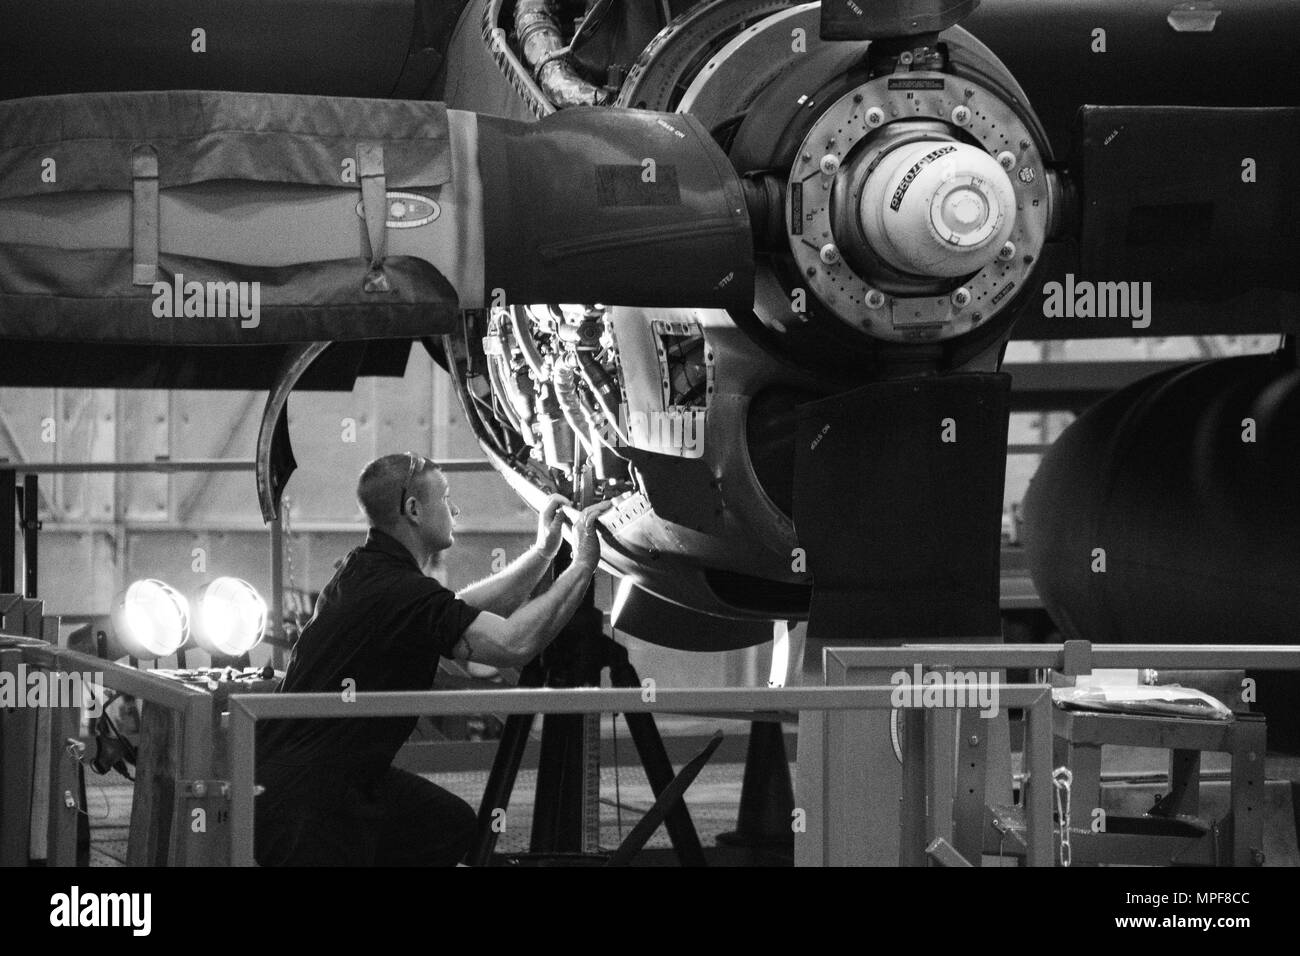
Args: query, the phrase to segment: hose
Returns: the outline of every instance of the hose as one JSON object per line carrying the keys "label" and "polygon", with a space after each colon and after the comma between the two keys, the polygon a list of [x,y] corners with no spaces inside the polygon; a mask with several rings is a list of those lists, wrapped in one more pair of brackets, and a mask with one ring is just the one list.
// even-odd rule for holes
{"label": "hose", "polygon": [[489,54],[503,75],[531,111],[539,118],[549,115],[556,111],[556,107],[529,74],[527,69],[518,59],[510,48],[505,30],[498,26],[503,0],[491,0],[484,4],[481,35]]}
{"label": "hose", "polygon": [[595,453],[592,444],[593,439],[589,433],[582,403],[577,393],[577,381],[572,369],[564,365],[557,365],[553,372],[552,383],[557,401],[565,421],[573,431],[576,438],[587,451],[589,455]]}
{"label": "hose", "polygon": [[568,107],[601,105],[607,100],[603,91],[580,77],[566,59],[569,49],[563,42],[559,26],[552,11],[552,0],[517,0],[514,15],[515,32],[526,62],[531,66],[544,93],[556,108],[563,109]]}
{"label": "hose", "polygon": [[620,442],[626,446],[632,444],[621,426],[617,411],[613,405],[613,399],[617,396],[621,400],[621,391],[610,375],[589,351],[577,351],[576,360],[584,382],[595,398],[601,412]]}
{"label": "hose", "polygon": [[548,380],[549,376],[545,372],[543,359],[532,336],[530,327],[521,310],[512,306],[509,311],[512,328],[516,339],[519,344],[525,363],[534,374],[539,382]]}
{"label": "hose", "polygon": [[506,389],[501,364],[504,360],[501,356],[487,355],[489,379],[494,394],[500,397],[499,407],[511,426],[523,437],[525,429],[511,398],[511,393]]}

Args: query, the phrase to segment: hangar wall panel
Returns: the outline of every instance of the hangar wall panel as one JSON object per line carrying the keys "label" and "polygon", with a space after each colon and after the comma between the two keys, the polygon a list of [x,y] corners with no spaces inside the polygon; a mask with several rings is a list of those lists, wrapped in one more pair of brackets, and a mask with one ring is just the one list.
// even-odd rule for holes
{"label": "hangar wall panel", "polygon": [[[41,475],[40,589],[50,612],[67,615],[106,614],[115,593],[136,577],[160,577],[187,591],[220,574],[239,574],[259,586],[269,586],[269,535],[260,518],[251,473]],[[317,591],[328,579],[338,559],[362,540],[365,527],[354,497],[357,474],[377,454],[411,450],[437,458],[483,458],[452,395],[447,376],[419,348],[413,350],[404,379],[361,379],[351,393],[295,393],[290,400],[291,435],[299,467],[287,489],[295,586]],[[0,389],[0,458],[33,462],[144,461],[166,456],[175,459],[252,459],[265,392],[169,392],[153,390]],[[495,547],[514,555],[529,543],[535,518],[494,472],[452,475],[453,499],[461,510],[459,540],[446,573],[456,587],[491,573]]]}

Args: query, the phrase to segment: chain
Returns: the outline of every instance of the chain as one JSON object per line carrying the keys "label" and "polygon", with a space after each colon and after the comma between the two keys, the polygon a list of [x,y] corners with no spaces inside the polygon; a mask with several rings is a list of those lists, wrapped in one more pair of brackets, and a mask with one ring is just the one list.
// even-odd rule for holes
{"label": "chain", "polygon": [[1071,831],[1070,826],[1072,773],[1067,767],[1059,767],[1052,772],[1052,780],[1055,790],[1057,813],[1060,823],[1059,830],[1060,838],[1059,853],[1061,866],[1067,867],[1071,866],[1072,853],[1070,839]]}

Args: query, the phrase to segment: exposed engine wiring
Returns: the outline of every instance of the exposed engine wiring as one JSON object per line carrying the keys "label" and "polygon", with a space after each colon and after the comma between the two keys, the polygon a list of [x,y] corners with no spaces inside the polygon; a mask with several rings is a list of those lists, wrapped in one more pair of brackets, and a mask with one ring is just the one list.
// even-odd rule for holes
{"label": "exposed engine wiring", "polygon": [[580,77],[568,58],[571,46],[564,43],[552,0],[515,0],[514,25],[518,44],[539,85],[551,104],[560,109],[578,106],[604,105],[610,98],[603,89]]}
{"label": "exposed engine wiring", "polygon": [[[561,486],[577,482],[584,466],[600,487],[600,495],[616,495],[633,486],[625,449],[630,444],[620,412],[625,400],[620,378],[617,351],[604,307],[537,304],[492,308],[484,333],[469,358],[466,396],[483,429],[497,436],[499,444],[512,446],[516,463],[531,458],[550,472],[551,480]],[[474,380],[490,387],[490,397]]]}

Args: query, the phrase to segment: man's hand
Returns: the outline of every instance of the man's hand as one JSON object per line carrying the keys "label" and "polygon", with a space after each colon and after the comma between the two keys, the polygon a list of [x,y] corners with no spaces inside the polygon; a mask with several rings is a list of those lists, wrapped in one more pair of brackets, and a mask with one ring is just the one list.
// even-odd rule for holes
{"label": "man's hand", "polygon": [[539,514],[537,535],[534,547],[548,560],[554,559],[560,547],[565,518],[562,507],[569,503],[562,495],[553,494]]}
{"label": "man's hand", "polygon": [[498,666],[522,666],[538,654],[559,632],[572,616],[586,593],[600,557],[598,516],[611,507],[613,502],[601,502],[580,512],[565,503],[559,509],[572,529],[573,561],[544,593],[532,599],[506,618],[485,610],[469,625],[455,651],[456,659]]}
{"label": "man's hand", "polygon": [[609,501],[603,501],[585,509],[574,519],[575,537],[573,545],[574,563],[582,565],[592,571],[597,567],[600,555],[599,525],[598,516],[611,508],[613,503]]}

